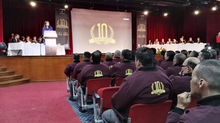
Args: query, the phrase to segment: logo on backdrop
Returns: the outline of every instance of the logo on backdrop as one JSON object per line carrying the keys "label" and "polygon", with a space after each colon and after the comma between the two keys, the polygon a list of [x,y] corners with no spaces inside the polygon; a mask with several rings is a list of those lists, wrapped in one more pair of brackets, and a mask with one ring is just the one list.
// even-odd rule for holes
{"label": "logo on backdrop", "polygon": [[59,19],[58,21],[57,19],[57,26],[55,27],[60,28],[65,28],[63,29],[68,28],[68,24],[67,20],[63,19]]}
{"label": "logo on backdrop", "polygon": [[[91,27],[90,33],[91,35],[91,39],[89,41],[90,44],[115,44],[116,41],[113,39],[114,33],[114,31],[112,27],[111,26],[104,23],[100,24],[99,22],[97,25],[94,25]],[[97,28],[98,34],[97,38],[94,33],[95,33],[96,26],[99,28]],[[108,34],[108,29],[110,32],[110,36],[108,36],[109,32]]]}

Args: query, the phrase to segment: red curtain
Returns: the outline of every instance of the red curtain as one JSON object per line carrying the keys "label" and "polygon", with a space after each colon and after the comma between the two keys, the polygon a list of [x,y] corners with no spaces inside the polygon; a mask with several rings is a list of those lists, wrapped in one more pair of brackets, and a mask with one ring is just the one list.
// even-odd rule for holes
{"label": "red curtain", "polygon": [[174,38],[178,40],[178,38],[182,35],[183,25],[183,19],[182,21],[183,16],[166,16],[168,17],[160,16],[148,16],[147,19],[147,43],[150,39],[152,43],[152,41],[155,41],[155,39],[159,39],[160,43],[163,38],[165,41],[165,43],[168,39],[169,38],[174,39]]}
{"label": "red curtain", "polygon": [[3,18],[2,20],[3,16],[3,14],[2,10],[3,12],[2,4],[2,0],[0,0],[0,19],[1,17],[0,22],[0,42],[3,42]]}

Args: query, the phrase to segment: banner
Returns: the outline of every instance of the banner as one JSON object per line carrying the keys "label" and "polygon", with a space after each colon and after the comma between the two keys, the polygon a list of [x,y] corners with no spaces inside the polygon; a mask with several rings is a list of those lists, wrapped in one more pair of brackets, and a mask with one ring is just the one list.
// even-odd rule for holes
{"label": "banner", "polygon": [[57,36],[58,36],[57,40],[57,44],[64,45],[65,45],[65,49],[70,49],[69,38],[69,27],[70,29],[69,24],[69,10],[64,9],[63,6],[56,6],[55,9],[55,21]]}
{"label": "banner", "polygon": [[147,40],[146,42],[147,37],[146,34],[147,34],[146,30],[147,28],[146,27],[147,21],[146,20],[146,16],[145,15],[141,13],[137,13],[137,46],[138,48],[142,46],[143,45],[147,44]]}

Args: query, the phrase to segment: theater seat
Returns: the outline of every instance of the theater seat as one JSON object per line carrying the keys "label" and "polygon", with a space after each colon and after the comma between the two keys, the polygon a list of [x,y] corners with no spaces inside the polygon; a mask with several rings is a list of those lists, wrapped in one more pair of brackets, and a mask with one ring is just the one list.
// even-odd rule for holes
{"label": "theater seat", "polygon": [[[87,105],[87,100],[89,95],[91,98],[92,94],[93,91],[97,93],[97,91],[101,88],[105,87],[109,87],[111,83],[112,78],[98,78],[96,79],[89,79],[86,84],[86,87],[85,94],[81,93],[80,98],[81,102],[80,100],[81,103],[82,111],[85,111],[86,109],[93,108],[93,107],[92,103],[91,105]],[[83,92],[81,87],[80,85],[81,92]]]}
{"label": "theater seat", "polygon": [[196,102],[199,101],[199,98],[193,97],[191,99],[191,103],[189,105],[186,109],[189,109],[197,106]]}
{"label": "theater seat", "polygon": [[[102,122],[101,117],[101,115],[105,110],[110,109],[111,109],[112,105],[111,100],[112,95],[118,91],[119,90],[119,86],[115,86],[117,87],[108,87],[100,88],[97,93],[95,92],[93,92],[93,98],[94,118],[95,123],[97,123]],[[96,102],[100,102],[99,103],[98,107],[96,107]]]}
{"label": "theater seat", "polygon": [[122,83],[124,79],[125,78],[119,77],[117,77],[115,81],[115,86],[120,86]]}
{"label": "theater seat", "polygon": [[169,100],[162,103],[154,104],[136,104],[131,107],[129,113],[129,118],[126,118],[126,116],[122,114],[120,114],[117,110],[113,108],[113,109],[117,116],[120,120],[123,123],[165,123],[166,121],[167,115],[170,110],[170,109],[172,102],[173,101]]}

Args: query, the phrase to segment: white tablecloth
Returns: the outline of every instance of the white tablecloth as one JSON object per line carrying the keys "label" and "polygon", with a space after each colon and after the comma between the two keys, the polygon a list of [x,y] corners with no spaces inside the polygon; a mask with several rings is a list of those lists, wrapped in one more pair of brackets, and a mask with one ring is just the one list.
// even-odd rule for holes
{"label": "white tablecloth", "polygon": [[198,52],[202,50],[206,44],[204,43],[197,44],[199,43],[190,44],[186,43],[188,44],[172,44],[158,45],[143,45],[143,47],[147,47],[152,48],[159,49],[163,48],[167,50],[171,50],[175,51],[177,50],[182,51],[180,50],[194,51],[192,50],[198,51]]}
{"label": "white tablecloth", "polygon": [[[23,56],[38,56],[43,55],[41,56],[45,55],[45,45],[43,44],[39,44],[23,43],[9,43],[8,46],[8,56],[14,56],[18,55],[19,52],[19,56],[21,54]],[[65,55],[65,46],[61,45],[57,45],[57,53],[55,54],[60,55]]]}

